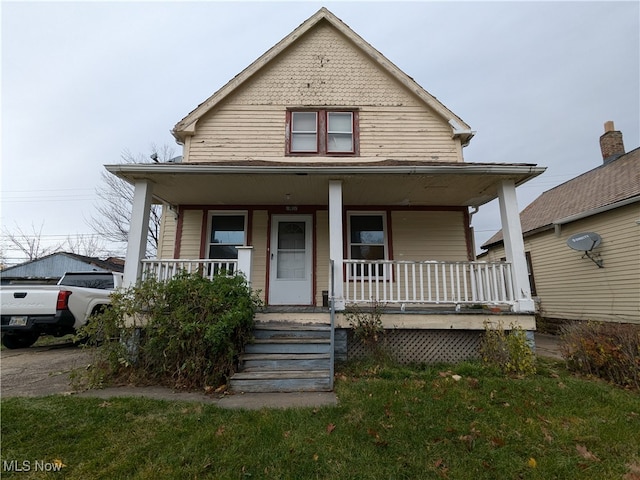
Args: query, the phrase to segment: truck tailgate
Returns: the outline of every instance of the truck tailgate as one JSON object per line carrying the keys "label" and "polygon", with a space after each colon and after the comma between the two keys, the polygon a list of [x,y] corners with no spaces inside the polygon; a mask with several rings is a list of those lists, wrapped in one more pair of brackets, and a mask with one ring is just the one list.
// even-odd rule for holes
{"label": "truck tailgate", "polygon": [[1,313],[3,317],[9,315],[50,315],[55,314],[57,297],[60,287],[56,285],[41,285],[37,286],[29,285],[23,286],[3,286],[0,290],[0,297]]}

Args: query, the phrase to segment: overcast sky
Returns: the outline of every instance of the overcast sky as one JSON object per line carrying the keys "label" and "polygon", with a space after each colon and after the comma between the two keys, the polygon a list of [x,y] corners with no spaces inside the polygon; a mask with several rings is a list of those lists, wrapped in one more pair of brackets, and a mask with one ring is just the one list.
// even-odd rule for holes
{"label": "overcast sky", "polygon": [[[520,210],[545,191],[602,163],[598,140],[607,119],[622,131],[627,152],[640,146],[640,2],[626,2],[258,2],[44,2],[1,2],[2,58],[2,200],[1,221],[4,229],[42,227],[46,241],[61,241],[69,235],[93,233],[87,221],[94,215],[95,191],[104,164],[119,163],[123,152],[151,154],[151,145],[174,144],[176,155],[182,153],[169,132],[179,120],[324,5],[355,31],[478,132],[464,152],[466,162],[501,162],[532,163],[548,167],[546,173],[517,190]],[[473,218],[478,246],[501,227],[496,201],[483,207]],[[5,249],[4,254],[10,261],[17,252]]]}

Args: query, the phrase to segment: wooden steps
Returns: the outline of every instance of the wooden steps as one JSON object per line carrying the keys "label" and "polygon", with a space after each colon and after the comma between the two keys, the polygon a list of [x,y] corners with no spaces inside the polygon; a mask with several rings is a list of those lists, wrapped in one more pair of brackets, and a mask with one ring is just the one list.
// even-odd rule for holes
{"label": "wooden steps", "polygon": [[255,325],[254,334],[254,342],[245,346],[245,350],[240,359],[240,371],[230,378],[230,389],[235,392],[284,392],[307,391],[330,391],[332,387],[331,377],[331,331],[329,325],[286,323],[282,321]]}

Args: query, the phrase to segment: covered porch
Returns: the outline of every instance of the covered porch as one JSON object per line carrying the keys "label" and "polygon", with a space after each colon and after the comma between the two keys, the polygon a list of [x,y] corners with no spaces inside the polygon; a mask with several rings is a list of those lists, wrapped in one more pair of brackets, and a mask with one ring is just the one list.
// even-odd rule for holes
{"label": "covered porch", "polygon": [[[273,262],[275,249],[266,244],[266,252],[254,251],[255,239],[237,248],[237,258],[170,258],[144,259],[150,203],[161,203],[178,216],[183,215],[185,206],[202,205],[211,208],[246,205],[278,212],[288,217],[320,208],[326,210],[328,237],[326,248],[312,245],[314,263],[312,275],[322,277],[328,274],[330,262],[334,265],[333,274],[319,287],[338,312],[347,306],[377,302],[404,310],[431,306],[454,309],[483,308],[489,311],[534,312],[529,286],[515,190],[517,186],[542,173],[545,169],[529,165],[369,161],[356,164],[342,165],[334,163],[297,164],[281,162],[261,162],[229,164],[135,164],[106,166],[109,171],[133,184],[135,191],[125,270],[125,284],[132,284],[144,276],[166,279],[182,270],[211,275],[217,272],[243,273],[252,284],[259,280],[263,283],[264,269],[257,274],[256,264]],[[470,208],[476,208],[498,197],[500,202],[500,214],[506,249],[506,262],[476,262],[471,247],[464,259],[441,260],[425,251],[423,257],[406,260],[395,259],[390,245],[385,259],[367,260],[349,258],[346,211],[350,209],[372,209],[455,208],[465,212]],[[315,234],[317,216],[310,216]],[[310,305],[321,306],[315,299]]]}

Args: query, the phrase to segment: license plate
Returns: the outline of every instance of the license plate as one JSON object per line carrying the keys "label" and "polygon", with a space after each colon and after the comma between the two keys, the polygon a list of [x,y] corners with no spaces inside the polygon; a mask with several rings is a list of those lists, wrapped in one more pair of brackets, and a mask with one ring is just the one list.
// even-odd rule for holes
{"label": "license plate", "polygon": [[29,317],[23,316],[12,316],[10,319],[9,325],[12,326],[26,326],[27,324],[27,318]]}

